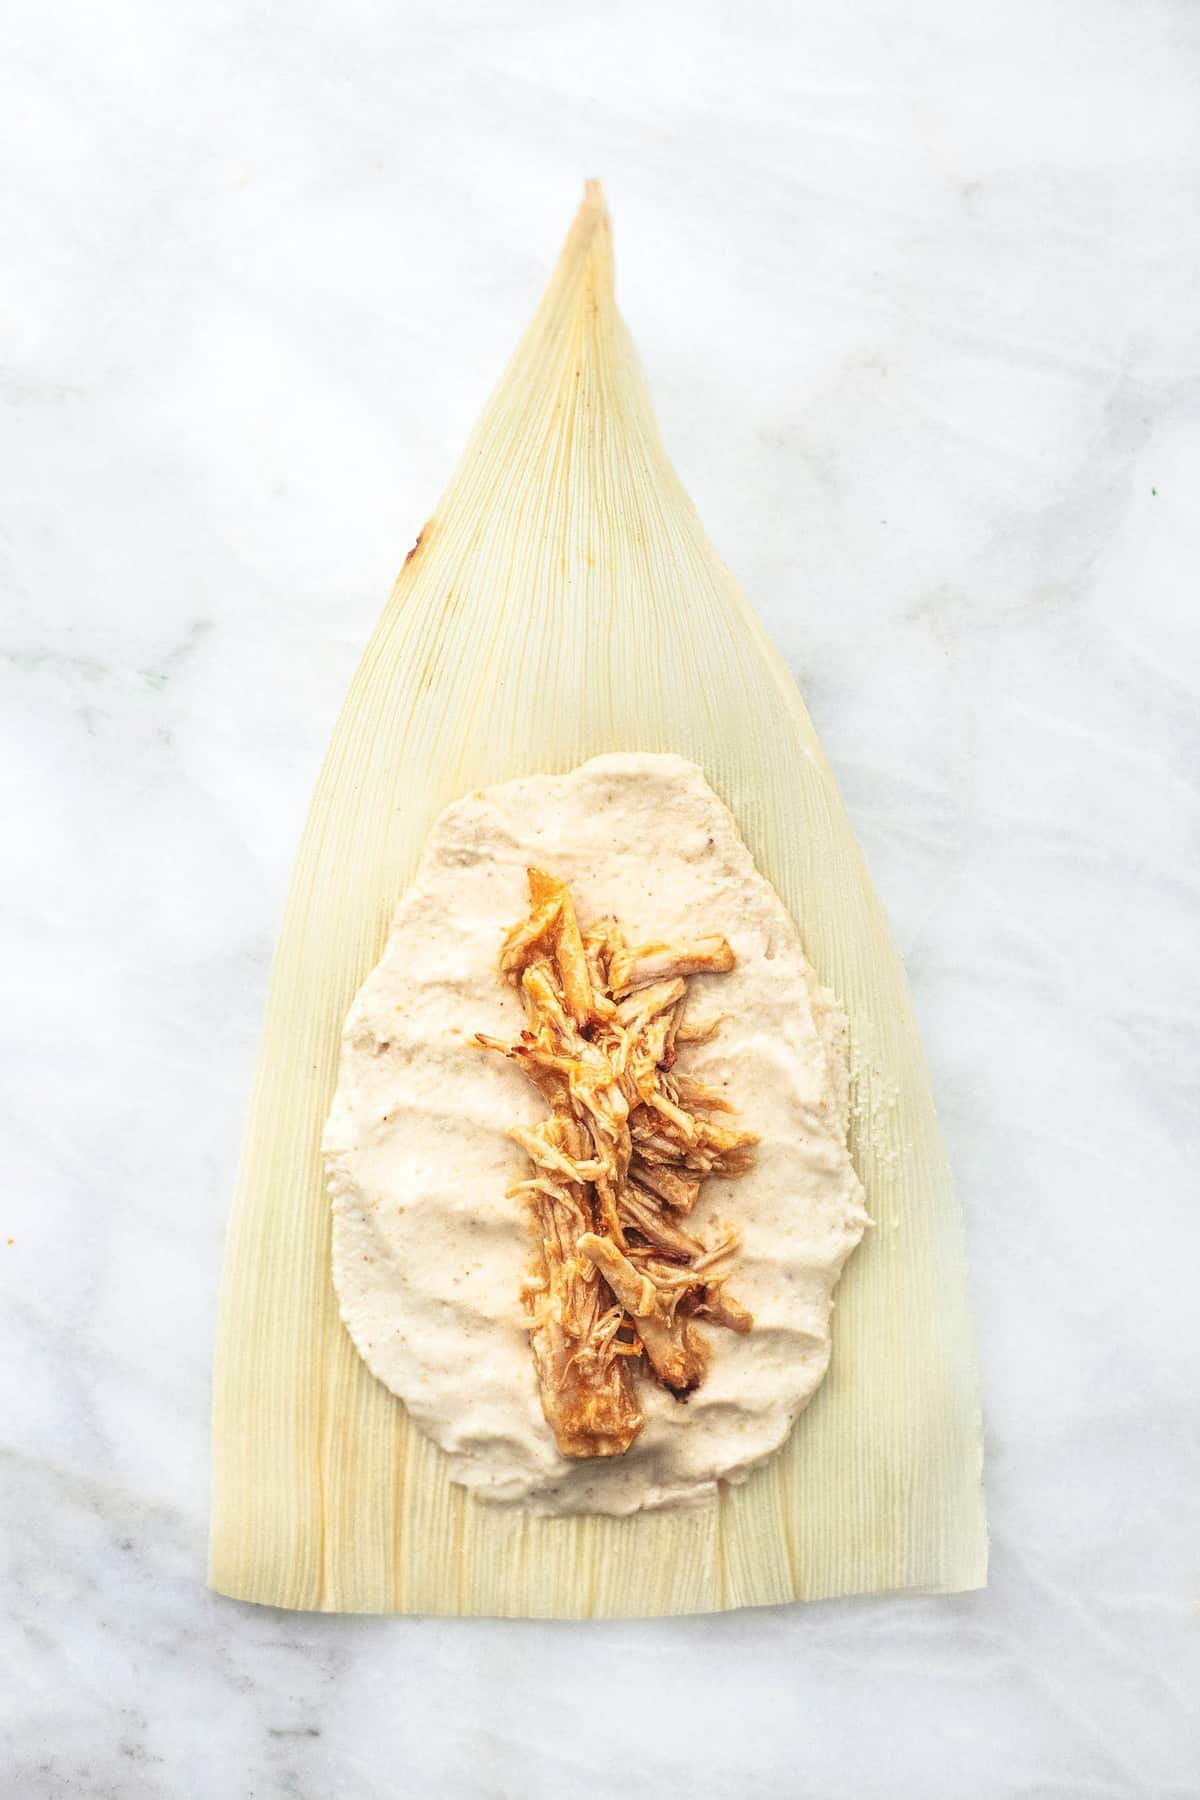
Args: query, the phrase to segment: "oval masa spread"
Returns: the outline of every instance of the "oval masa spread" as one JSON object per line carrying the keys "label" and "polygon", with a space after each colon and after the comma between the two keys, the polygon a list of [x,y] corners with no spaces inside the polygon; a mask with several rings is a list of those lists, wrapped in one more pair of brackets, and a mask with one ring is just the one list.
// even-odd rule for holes
{"label": "oval masa spread", "polygon": [[[562,777],[531,776],[464,796],[437,819],[413,881],[401,896],[385,953],[356,996],[344,1031],[339,1080],[323,1143],[333,1204],[333,1271],[342,1317],[361,1356],[449,1458],[449,1474],[482,1499],[522,1502],[542,1513],[620,1513],[711,1498],[718,1480],[741,1480],[781,1444],[828,1368],[833,1288],[869,1221],[847,1148],[848,1088],[845,1015],[807,962],[794,921],[753,862],[731,815],[695,766],[673,755],[621,753],[596,758]],[[712,1040],[680,1046],[679,1068],[723,1093],[759,1140],[749,1173],[706,1181],[688,1228],[738,1227],[736,1294],[755,1320],[745,1337],[699,1325],[710,1347],[705,1383],[682,1404],[648,1381],[637,1386],[646,1427],[622,1456],[570,1460],[560,1456],[542,1412],[520,1291],[532,1258],[526,1202],[505,1192],[529,1170],[508,1128],[537,1121],[545,1108],[515,1066],[478,1048],[476,1033],[513,1038],[523,1023],[520,999],[497,971],[504,933],[527,909],[526,870],[536,864],[569,884],[582,924],[613,914],[635,942],[671,941],[701,932],[724,935],[737,955],[733,971],[689,980],[688,1025],[722,1019]]]}

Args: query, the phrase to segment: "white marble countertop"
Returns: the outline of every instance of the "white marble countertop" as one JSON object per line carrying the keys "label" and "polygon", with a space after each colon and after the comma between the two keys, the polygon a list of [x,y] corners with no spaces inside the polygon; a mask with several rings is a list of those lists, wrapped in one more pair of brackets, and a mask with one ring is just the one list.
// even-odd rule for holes
{"label": "white marble countertop", "polygon": [[[0,1796],[658,1797],[1030,1797],[1177,1800],[1200,1792],[1197,1384],[1198,584],[1200,561],[1200,15],[1187,0],[1018,0],[990,11],[948,0],[788,6],[464,4],[14,4],[2,70],[3,430],[0,757],[5,843],[2,1079],[7,1175],[0,1198],[0,1507],[6,1575],[0,1615]],[[983,1368],[994,1561],[991,1590],[961,1599],[886,1599],[655,1625],[576,1627],[290,1616],[227,1603],[204,1590],[209,1362],[223,1232],[275,931],[306,804],[338,704],[392,579],[534,301],[588,173],[605,177],[616,223],[620,296],[655,387],[666,439],[712,533],[786,651],[814,710],[908,962],[965,1207]]]}

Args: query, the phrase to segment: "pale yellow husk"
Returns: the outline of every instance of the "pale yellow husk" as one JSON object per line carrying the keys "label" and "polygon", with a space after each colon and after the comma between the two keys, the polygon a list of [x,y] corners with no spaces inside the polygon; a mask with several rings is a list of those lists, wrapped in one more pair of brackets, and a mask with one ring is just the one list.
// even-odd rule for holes
{"label": "pale yellow husk", "polygon": [[[339,719],[307,824],[282,931],[228,1244],[215,1373],[211,1585],[229,1595],[292,1608],[580,1617],[659,1615],[891,1589],[964,1590],[986,1581],[980,1427],[959,1218],[904,977],[832,777],[794,682],[708,540],[664,453],[634,349],[614,305],[610,227],[598,185],[590,184],[547,292],[395,589]],[[843,999],[851,1021],[855,1156],[875,1223],[839,1288],[831,1372],[784,1449],[748,1482],[700,1511],[549,1521],[478,1503],[448,1481],[440,1455],[365,1367],[339,1321],[330,1275],[330,1216],[318,1143],[334,1085],[341,1025],[356,989],[381,952],[393,907],[435,814],[462,791],[534,771],[562,772],[599,751],[675,751],[700,763],[800,925],[810,959]]]}

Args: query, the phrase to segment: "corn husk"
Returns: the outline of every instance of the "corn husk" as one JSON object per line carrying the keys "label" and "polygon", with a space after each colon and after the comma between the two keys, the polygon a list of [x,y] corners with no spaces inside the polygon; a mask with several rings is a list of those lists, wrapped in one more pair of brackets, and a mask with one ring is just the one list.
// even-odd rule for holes
{"label": "corn husk", "polygon": [[[584,1617],[691,1612],[889,1589],[966,1590],[986,1580],[980,1432],[960,1224],[905,981],[834,782],[795,684],[707,537],[661,446],[648,392],[614,300],[610,228],[599,186],[590,183],[551,282],[444,495],[403,569],[340,716],[308,819],[281,934],[227,1252],[216,1360],[211,1584],[225,1594],[281,1606],[335,1610]],[[335,1080],[341,1026],[355,991],[382,951],[391,913],[435,814],[466,789],[535,771],[562,772],[598,752],[620,749],[677,751],[700,764],[800,925],[811,961],[844,1000],[851,1023],[855,1157],[876,1224],[840,1284],[831,1372],[784,1449],[748,1481],[701,1510],[551,1521],[477,1502],[448,1481],[440,1454],[360,1360],[339,1320],[330,1273],[330,1215],[318,1145]]]}

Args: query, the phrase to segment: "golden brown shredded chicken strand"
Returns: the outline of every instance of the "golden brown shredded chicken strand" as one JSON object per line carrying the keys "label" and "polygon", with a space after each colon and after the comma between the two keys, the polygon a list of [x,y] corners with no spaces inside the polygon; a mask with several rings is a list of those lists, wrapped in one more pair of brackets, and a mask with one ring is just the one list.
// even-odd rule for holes
{"label": "golden brown shredded chicken strand", "polygon": [[726,939],[716,936],[630,947],[613,919],[581,932],[569,889],[551,874],[529,869],[530,915],[508,934],[501,954],[500,971],[520,990],[527,1026],[511,1044],[480,1034],[476,1042],[517,1062],[548,1104],[549,1116],[535,1126],[512,1128],[534,1171],[513,1190],[526,1198],[535,1245],[534,1267],[523,1291],[543,1410],[564,1457],[606,1456],[626,1452],[644,1424],[632,1376],[637,1365],[681,1401],[704,1379],[708,1349],[693,1320],[747,1332],[753,1317],[723,1290],[739,1236],[726,1227],[707,1242],[680,1222],[692,1212],[707,1174],[740,1175],[750,1166],[753,1135],[709,1115],[732,1112],[725,1098],[676,1072],[677,1043],[707,1041],[717,1026],[688,1030],[682,1019],[689,975],[730,971],[736,959]]}

